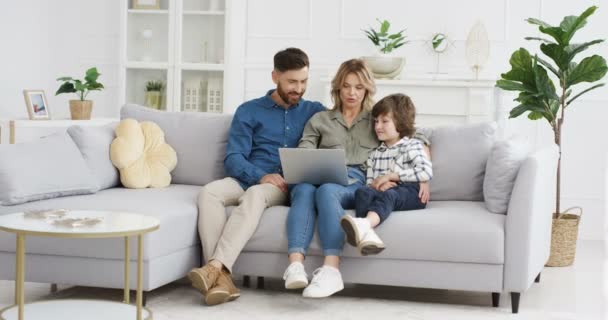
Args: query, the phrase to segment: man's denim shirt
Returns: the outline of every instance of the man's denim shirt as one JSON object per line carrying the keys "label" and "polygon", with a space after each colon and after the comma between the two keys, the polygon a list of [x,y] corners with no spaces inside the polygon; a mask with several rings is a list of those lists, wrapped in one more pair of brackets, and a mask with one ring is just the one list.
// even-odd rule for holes
{"label": "man's denim shirt", "polygon": [[260,98],[248,101],[239,106],[235,113],[231,124],[224,165],[226,175],[237,179],[243,189],[259,183],[259,181],[264,175],[274,173],[282,173],[278,151],[280,147],[296,148],[301,137],[305,126],[311,116],[320,111],[326,110],[322,103],[309,101],[302,99],[296,104],[286,109],[278,105],[270,98],[274,90],[270,90],[266,95]]}

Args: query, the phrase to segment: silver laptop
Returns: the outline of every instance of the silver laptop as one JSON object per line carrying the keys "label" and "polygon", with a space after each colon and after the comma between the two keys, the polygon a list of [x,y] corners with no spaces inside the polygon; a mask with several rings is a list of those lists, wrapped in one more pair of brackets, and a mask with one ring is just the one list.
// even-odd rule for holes
{"label": "silver laptop", "polygon": [[315,149],[293,148],[279,148],[279,152],[284,178],[287,184],[308,183],[318,185],[326,183],[334,183],[344,185],[348,185],[348,178],[345,153],[344,149]]}

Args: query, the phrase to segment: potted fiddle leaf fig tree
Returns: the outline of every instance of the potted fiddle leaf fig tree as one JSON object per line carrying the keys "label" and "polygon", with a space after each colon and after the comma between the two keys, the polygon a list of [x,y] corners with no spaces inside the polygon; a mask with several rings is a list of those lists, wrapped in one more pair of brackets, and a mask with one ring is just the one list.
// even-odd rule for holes
{"label": "potted fiddle leaf fig tree", "polygon": [[522,48],[514,52],[510,58],[511,70],[503,74],[496,84],[500,88],[519,93],[515,101],[519,104],[510,111],[510,118],[516,118],[527,112],[527,117],[532,120],[545,120],[553,130],[555,143],[559,150],[557,173],[555,213],[553,215],[553,223],[551,247],[551,254],[547,266],[564,266],[572,264],[574,259],[580,214],[561,212],[560,203],[562,140],[562,129],[565,119],[565,111],[570,109],[575,105],[575,101],[583,95],[604,85],[604,83],[595,83],[604,77],[608,71],[606,61],[602,56],[595,54],[582,58],[578,56],[591,46],[604,42],[603,38],[584,42],[573,42],[574,34],[587,24],[587,18],[595,12],[598,7],[592,6],[578,16],[566,16],[558,26],[554,26],[540,20],[532,18],[527,19],[528,23],[538,26],[538,31],[549,37],[527,37],[526,40],[541,42],[539,48],[543,55],[533,54]]}
{"label": "potted fiddle leaf fig tree", "polygon": [[392,55],[393,51],[401,47],[408,42],[404,33],[405,29],[402,30],[395,33],[388,33],[391,25],[388,20],[375,19],[379,22],[380,26],[378,30],[371,27],[367,30],[363,30],[367,37],[378,50],[375,56],[365,56],[361,58],[368,64],[375,78],[387,78],[391,79],[397,77],[401,72],[405,64],[405,58],[403,57]]}
{"label": "potted fiddle leaf fig tree", "polygon": [[92,91],[101,90],[104,88],[103,84],[96,81],[100,75],[95,67],[94,67],[87,70],[85,75],[84,80],[76,79],[69,77],[61,77],[56,80],[63,82],[55,94],[58,95],[64,93],[77,93],[79,100],[69,100],[71,118],[74,120],[90,120],[93,106],[93,101],[89,100],[86,100],[87,95]]}

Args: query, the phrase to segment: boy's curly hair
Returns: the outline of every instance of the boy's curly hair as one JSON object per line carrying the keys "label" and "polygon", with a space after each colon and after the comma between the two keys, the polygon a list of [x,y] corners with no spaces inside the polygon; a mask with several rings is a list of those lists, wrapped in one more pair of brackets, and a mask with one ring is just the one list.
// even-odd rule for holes
{"label": "boy's curly hair", "polygon": [[415,132],[415,107],[410,97],[403,94],[391,94],[378,101],[374,106],[372,110],[372,115],[375,119],[382,115],[390,115],[395,123],[396,130],[399,132],[400,138],[413,136]]}

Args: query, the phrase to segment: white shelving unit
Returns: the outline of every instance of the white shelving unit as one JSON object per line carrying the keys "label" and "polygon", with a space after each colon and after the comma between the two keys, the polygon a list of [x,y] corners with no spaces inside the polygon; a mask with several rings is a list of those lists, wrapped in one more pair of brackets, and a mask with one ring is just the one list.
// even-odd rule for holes
{"label": "white shelving unit", "polygon": [[[230,88],[238,90],[242,86],[230,84],[231,73],[238,68],[239,61],[234,61],[230,69],[225,68],[235,55],[229,53],[229,48],[238,49],[241,45],[229,45],[229,33],[234,27],[230,25],[230,8],[233,2],[239,2],[237,6],[243,5],[242,0],[160,0],[160,10],[133,9],[132,0],[121,0],[123,9],[121,28],[121,66],[120,70],[121,90],[121,104],[128,103],[145,104],[145,83],[151,80],[160,80],[164,82],[162,110],[173,111],[230,112],[237,106],[229,106],[228,110],[224,109],[226,92]],[[241,103],[237,101],[230,104]],[[236,11],[242,12],[243,8]]]}

